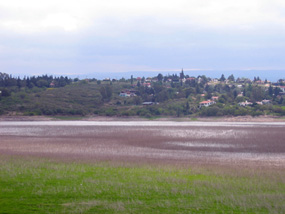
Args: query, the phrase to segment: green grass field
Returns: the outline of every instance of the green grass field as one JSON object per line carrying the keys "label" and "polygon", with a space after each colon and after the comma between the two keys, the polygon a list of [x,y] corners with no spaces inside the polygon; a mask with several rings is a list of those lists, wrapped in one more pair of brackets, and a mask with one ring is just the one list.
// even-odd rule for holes
{"label": "green grass field", "polygon": [[258,169],[254,171],[242,169],[237,170],[199,167],[182,167],[155,165],[151,166],[130,164],[98,163],[77,163],[54,161],[39,159],[32,159],[0,157],[0,213],[285,213],[285,172],[276,170],[270,171]]}

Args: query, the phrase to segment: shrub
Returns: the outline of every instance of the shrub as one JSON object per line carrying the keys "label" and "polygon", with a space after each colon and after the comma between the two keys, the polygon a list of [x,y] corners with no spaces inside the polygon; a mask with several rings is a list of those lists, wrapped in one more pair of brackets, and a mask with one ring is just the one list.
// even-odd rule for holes
{"label": "shrub", "polygon": [[33,112],[24,112],[24,116],[34,116],[36,114]]}
{"label": "shrub", "polygon": [[253,111],[249,114],[254,117],[259,116],[264,114],[260,111]]}
{"label": "shrub", "polygon": [[147,118],[151,118],[153,116],[149,113],[148,113],[144,116]]}
{"label": "shrub", "polygon": [[240,108],[234,111],[234,116],[243,116],[248,114],[247,110],[244,108]]}
{"label": "shrub", "polygon": [[51,109],[47,108],[42,108],[44,109],[41,109],[42,114],[45,115],[53,115],[54,113],[55,112]]}
{"label": "shrub", "polygon": [[105,110],[105,115],[108,116],[114,116],[116,114],[112,108],[109,108]]}
{"label": "shrub", "polygon": [[10,96],[11,94],[11,93],[8,89],[4,88],[2,89],[0,89],[1,93],[1,96],[6,97]]}
{"label": "shrub", "polygon": [[130,112],[128,111],[123,111],[121,114],[121,116],[130,116]]}

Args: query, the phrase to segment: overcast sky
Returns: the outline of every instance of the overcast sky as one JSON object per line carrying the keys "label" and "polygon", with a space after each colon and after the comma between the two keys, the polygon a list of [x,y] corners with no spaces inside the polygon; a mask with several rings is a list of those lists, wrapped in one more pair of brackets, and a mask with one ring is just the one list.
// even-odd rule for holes
{"label": "overcast sky", "polygon": [[88,75],[94,73],[122,72],[135,71],[173,71],[182,69],[186,70],[280,70],[282,76],[285,69],[285,0],[279,0],[119,0],[67,0],[0,0],[0,71],[12,74],[33,75],[47,74],[64,75]]}

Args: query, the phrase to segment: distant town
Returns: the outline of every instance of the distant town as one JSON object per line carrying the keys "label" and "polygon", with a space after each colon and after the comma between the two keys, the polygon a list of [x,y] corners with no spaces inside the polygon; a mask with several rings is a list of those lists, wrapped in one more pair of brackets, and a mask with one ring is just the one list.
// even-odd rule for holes
{"label": "distant town", "polygon": [[0,114],[5,115],[49,115],[54,116],[59,115],[77,115],[82,116],[89,115],[126,117],[131,116],[145,117],[149,118],[156,117],[202,117],[225,116],[239,116],[250,115],[254,117],[262,115],[281,116],[285,116],[285,79],[280,79],[275,82],[271,82],[266,79],[260,79],[258,76],[253,79],[238,77],[231,75],[227,77],[223,75],[219,78],[210,78],[203,75],[195,77],[184,73],[183,68],[179,74],[164,75],[160,74],[153,77],[138,77],[130,76],[127,80],[126,78],[116,79],[105,78],[101,80],[97,79],[73,79],[66,77],[55,77],[47,75],[32,77],[17,78],[5,73],[0,73]]}

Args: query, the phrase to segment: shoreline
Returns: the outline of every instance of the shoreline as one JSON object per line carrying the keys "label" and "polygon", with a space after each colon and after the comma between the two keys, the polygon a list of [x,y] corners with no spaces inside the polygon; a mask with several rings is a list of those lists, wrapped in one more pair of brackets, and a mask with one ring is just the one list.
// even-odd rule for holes
{"label": "shoreline", "polygon": [[194,121],[203,122],[285,122],[285,117],[269,116],[260,116],[256,117],[248,116],[226,117],[169,117],[146,118],[138,117],[118,117],[96,116],[83,116],[85,117],[79,116],[18,116],[2,115],[0,118],[0,122],[3,121],[162,121],[185,122],[196,122]]}

